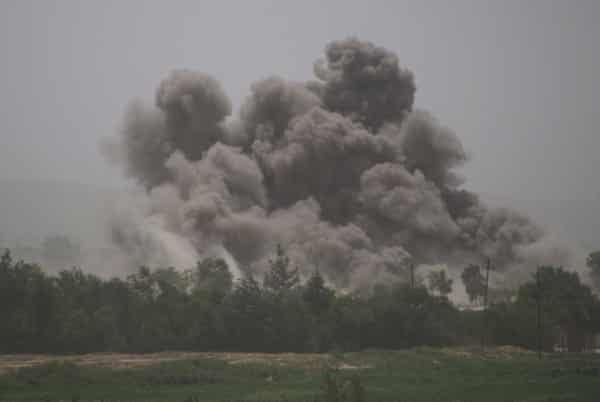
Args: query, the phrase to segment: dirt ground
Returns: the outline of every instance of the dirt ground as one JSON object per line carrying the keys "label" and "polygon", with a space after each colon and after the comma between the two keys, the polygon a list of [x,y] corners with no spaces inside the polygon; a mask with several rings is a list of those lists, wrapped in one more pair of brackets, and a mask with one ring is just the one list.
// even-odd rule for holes
{"label": "dirt ground", "polygon": [[[225,361],[231,364],[250,364],[254,363],[283,366],[291,366],[307,368],[317,368],[327,364],[332,364],[339,369],[370,368],[370,365],[357,365],[351,364],[347,361],[339,361],[333,362],[331,356],[326,354],[266,353],[239,353],[217,352],[161,352],[159,353],[135,354],[107,353],[96,353],[67,356],[26,354],[0,355],[0,375],[17,369],[55,362],[68,362],[80,365],[86,365],[116,368],[136,368],[164,362],[201,359],[216,359]],[[483,358],[508,359],[525,354],[534,353],[517,347],[507,346],[483,349],[476,347],[441,348],[440,352],[454,357],[467,358]]]}
{"label": "dirt ground", "polygon": [[68,362],[80,365],[87,365],[116,368],[135,368],[163,362],[200,359],[217,359],[226,361],[231,364],[266,363],[273,365],[309,367],[320,366],[328,359],[328,355],[283,353],[279,354],[255,353],[228,353],[206,352],[161,352],[159,353],[137,354],[99,353],[65,356],[25,354],[9,355],[0,355],[0,374],[26,367],[55,362]]}
{"label": "dirt ground", "polygon": [[477,346],[475,347],[463,347],[441,348],[441,351],[446,354],[454,357],[471,358],[483,358],[504,359],[508,359],[525,355],[530,355],[536,353],[516,346],[510,346],[498,346],[483,348]]}

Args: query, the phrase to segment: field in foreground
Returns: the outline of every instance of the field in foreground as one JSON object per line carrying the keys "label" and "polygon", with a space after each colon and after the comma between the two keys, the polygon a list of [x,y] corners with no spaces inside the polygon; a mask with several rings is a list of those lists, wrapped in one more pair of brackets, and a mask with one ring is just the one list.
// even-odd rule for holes
{"label": "field in foreground", "polygon": [[420,348],[404,351],[372,351],[331,355],[216,353],[164,353],[145,355],[99,354],[65,357],[39,356],[0,356],[0,401],[188,401],[321,401],[324,372],[338,379],[343,388],[347,379],[358,376],[365,390],[366,401],[443,402],[594,402],[600,400],[600,356],[547,355],[540,363],[534,354],[510,348],[497,348],[484,352],[477,349],[441,349]]}

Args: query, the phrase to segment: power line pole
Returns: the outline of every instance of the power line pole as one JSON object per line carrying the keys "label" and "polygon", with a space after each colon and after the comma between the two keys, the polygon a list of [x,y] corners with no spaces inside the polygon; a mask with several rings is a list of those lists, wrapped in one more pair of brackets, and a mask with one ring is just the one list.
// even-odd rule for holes
{"label": "power line pole", "polygon": [[414,289],[415,287],[415,277],[414,273],[415,269],[414,263],[411,263],[410,266],[410,283],[411,289]]}
{"label": "power line pole", "polygon": [[540,273],[541,271],[538,265],[536,272],[536,293],[537,315],[537,337],[538,359],[541,360],[542,358],[542,298],[542,290]]}
{"label": "power line pole", "polygon": [[486,265],[486,280],[484,296],[484,305],[486,312],[487,310],[488,304],[489,284],[490,271],[491,267],[491,262],[490,258],[487,258]]}
{"label": "power line pole", "polygon": [[488,305],[489,280],[490,275],[491,263],[490,258],[487,258],[486,263],[486,275],[484,292],[483,311],[483,315],[482,319],[483,323],[483,326],[481,334],[481,342],[482,348],[486,346],[487,321]]}

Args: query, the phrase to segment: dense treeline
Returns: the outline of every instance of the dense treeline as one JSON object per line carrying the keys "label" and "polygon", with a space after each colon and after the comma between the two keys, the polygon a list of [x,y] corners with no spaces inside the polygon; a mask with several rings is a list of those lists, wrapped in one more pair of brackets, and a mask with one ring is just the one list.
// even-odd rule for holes
{"label": "dense treeline", "polygon": [[[238,351],[297,352],[364,349],[369,348],[401,348],[419,345],[449,345],[481,342],[517,345],[532,348],[537,346],[536,317],[538,295],[543,299],[543,344],[547,350],[554,345],[559,334],[564,333],[575,346],[584,344],[587,336],[600,330],[600,302],[576,275],[559,268],[547,267],[541,268],[538,284],[534,281],[524,284],[513,299],[492,304],[486,314],[480,311],[459,311],[446,297],[451,281],[441,275],[432,275],[431,282],[435,291],[430,292],[425,287],[402,284],[375,287],[369,294],[338,294],[328,287],[317,271],[303,284],[281,247],[271,261],[268,272],[260,282],[251,275],[235,282],[225,263],[217,258],[200,261],[194,270],[179,272],[173,268],[152,270],[143,267],[125,279],[104,280],[75,268],[50,277],[39,266],[13,261],[7,250],[0,262],[0,353],[31,352],[73,353],[98,351],[219,350]],[[464,270],[463,279],[473,300],[481,296],[481,274],[471,266]]]}

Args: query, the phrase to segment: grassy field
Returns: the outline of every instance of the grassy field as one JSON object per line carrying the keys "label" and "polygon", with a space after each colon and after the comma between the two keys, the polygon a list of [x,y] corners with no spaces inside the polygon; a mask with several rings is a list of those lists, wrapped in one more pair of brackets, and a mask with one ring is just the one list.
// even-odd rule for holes
{"label": "grassy field", "polygon": [[593,402],[600,401],[600,356],[546,355],[541,363],[534,354],[510,348],[496,348],[485,352],[475,349],[440,349],[420,348],[406,351],[375,351],[330,355],[301,355],[170,353],[150,355],[121,355],[101,354],[64,358],[37,356],[0,356],[0,401],[246,401],[307,401],[324,400],[324,379],[328,376],[342,388],[348,388],[352,378],[359,378],[365,392],[365,401],[439,402]]}

